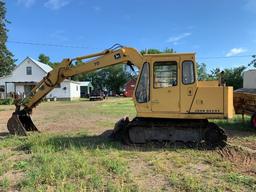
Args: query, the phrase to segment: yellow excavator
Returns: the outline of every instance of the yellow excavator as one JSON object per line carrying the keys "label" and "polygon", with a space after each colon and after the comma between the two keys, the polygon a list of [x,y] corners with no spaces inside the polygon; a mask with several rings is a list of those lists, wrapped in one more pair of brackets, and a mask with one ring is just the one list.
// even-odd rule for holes
{"label": "yellow excavator", "polygon": [[[150,142],[164,142],[205,143],[211,146],[222,146],[226,144],[227,137],[223,129],[213,123],[208,121],[208,119],[223,119],[232,118],[233,114],[233,88],[225,86],[221,80],[217,81],[197,81],[197,70],[194,53],[180,53],[148,54],[142,55],[135,49],[118,45],[101,52],[71,59],[65,59],[35,86],[32,90],[31,95],[16,103],[16,109],[12,116],[7,123],[7,128],[11,134],[22,135],[27,135],[27,131],[38,131],[31,119],[32,109],[38,105],[49,92],[65,79],[81,73],[85,73],[106,67],[118,64],[126,64],[132,68],[135,66],[139,69],[139,74],[133,96],[134,103],[137,113],[136,117],[132,120],[127,117],[120,120],[116,123],[112,135],[113,138],[121,140],[125,143],[142,144]],[[71,64],[75,61],[80,61],[81,64],[77,65]]]}

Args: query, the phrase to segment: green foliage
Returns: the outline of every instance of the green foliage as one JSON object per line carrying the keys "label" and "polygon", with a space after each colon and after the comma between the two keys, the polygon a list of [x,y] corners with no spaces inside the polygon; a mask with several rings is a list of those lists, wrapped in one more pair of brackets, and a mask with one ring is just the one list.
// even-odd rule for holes
{"label": "green foliage", "polygon": [[46,64],[50,65],[51,61],[50,63],[50,57],[47,56],[43,54],[40,54],[38,58],[38,61],[43,63]]}
{"label": "green foliage", "polygon": [[219,77],[220,72],[221,74],[221,70],[218,68],[216,68],[210,71],[212,72],[209,74],[209,80],[217,80]]}
{"label": "green foliage", "polygon": [[[236,89],[241,88],[243,85],[243,81],[242,72],[247,68],[244,66],[241,66],[233,68],[228,68],[224,69],[224,76],[223,74],[224,82],[225,82],[227,86],[233,86],[235,90]],[[206,64],[202,63],[204,64],[198,65],[197,64],[198,74],[198,79],[201,80],[216,80],[218,79],[221,72],[222,71],[218,68],[211,70],[210,74],[207,74],[206,71]]]}
{"label": "green foliage", "polygon": [[241,88],[243,85],[243,80],[242,73],[246,68],[245,66],[242,66],[238,67],[229,69],[225,69],[224,72],[224,80],[228,86],[233,86],[235,90],[236,89]]}
{"label": "green foliage", "polygon": [[256,55],[252,55],[253,60],[248,64],[248,66],[252,66],[256,68]]}
{"label": "green foliage", "polygon": [[111,90],[117,93],[121,93],[124,85],[128,80],[129,78],[129,74],[125,71],[124,70],[123,65],[116,65],[105,69],[106,78],[104,83],[107,90]]}
{"label": "green foliage", "polygon": [[10,182],[5,176],[0,182],[0,190],[3,191],[1,190],[6,191],[7,190],[10,184]]}
{"label": "green foliage", "polygon": [[225,175],[225,177],[224,177],[226,181],[232,184],[239,185],[243,185],[249,188],[253,191],[256,190],[256,179],[254,177],[248,176],[233,172],[230,173]]}
{"label": "green foliage", "polygon": [[60,63],[56,62],[52,62],[50,61],[50,57],[45,55],[46,54],[40,54],[38,58],[38,61],[48,65],[52,67],[53,68],[54,68]]}
{"label": "green foliage", "polygon": [[26,170],[26,169],[29,165],[28,161],[18,161],[14,166],[15,169],[18,170]]}
{"label": "green foliage", "polygon": [[0,105],[12,105],[14,101],[14,99],[12,98],[8,98],[6,99],[0,99]]}
{"label": "green foliage", "polygon": [[9,75],[14,68],[15,66],[14,62],[16,61],[13,58],[13,54],[7,49],[6,45],[7,37],[8,39],[7,33],[8,31],[6,27],[6,23],[9,23],[7,19],[6,18],[6,12],[5,3],[2,1],[0,1],[0,77],[4,76]]}
{"label": "green foliage", "polygon": [[204,63],[200,63],[202,64],[197,63],[197,68],[198,76],[198,80],[207,80],[209,77],[208,73],[207,75],[206,64]]}
{"label": "green foliage", "polygon": [[[101,90],[105,90],[113,91],[118,94],[121,93],[124,85],[128,80],[130,75],[129,74],[124,68],[123,65],[115,65],[106,68],[95,71],[85,74],[78,75],[72,78],[73,80],[86,81],[91,81],[94,88],[94,89]],[[77,63],[78,66],[82,63]]]}
{"label": "green foliage", "polygon": [[103,164],[109,171],[119,175],[123,175],[124,174],[126,169],[125,168],[124,163],[117,159],[104,159]]}
{"label": "green foliage", "polygon": [[167,48],[162,51],[158,49],[148,48],[150,49],[145,49],[140,51],[140,52],[142,55],[147,54],[152,54],[167,53],[175,53],[174,49],[170,48]]}
{"label": "green foliage", "polygon": [[171,185],[178,189],[192,192],[203,191],[210,191],[207,188],[207,186],[202,184],[198,179],[192,176],[185,175],[181,174],[171,173],[169,178],[170,180]]}

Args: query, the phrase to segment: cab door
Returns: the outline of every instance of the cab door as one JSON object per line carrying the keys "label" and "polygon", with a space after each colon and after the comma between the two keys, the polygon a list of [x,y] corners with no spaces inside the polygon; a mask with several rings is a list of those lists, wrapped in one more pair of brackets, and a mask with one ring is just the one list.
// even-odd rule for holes
{"label": "cab door", "polygon": [[179,103],[180,99],[179,92],[180,92],[178,78],[179,80],[179,71],[178,73],[179,67],[179,60],[180,60],[178,56],[174,56],[166,57],[166,55],[163,59],[163,57],[156,58],[151,61],[152,65],[152,74],[153,74],[151,82],[151,91],[152,89],[151,96],[151,108],[153,112],[177,112],[180,110]]}

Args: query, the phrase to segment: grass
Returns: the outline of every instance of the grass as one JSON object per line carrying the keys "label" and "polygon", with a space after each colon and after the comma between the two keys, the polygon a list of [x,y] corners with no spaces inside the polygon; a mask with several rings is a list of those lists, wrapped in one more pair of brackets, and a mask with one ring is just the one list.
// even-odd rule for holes
{"label": "grass", "polygon": [[[135,110],[132,108],[133,104],[130,99],[111,99],[101,102],[66,102],[44,103],[39,107],[41,111],[36,111],[33,117],[44,133],[38,134],[32,134],[27,137],[8,136],[0,140],[0,191],[8,191],[12,190],[25,191],[143,191],[256,191],[256,179],[252,172],[244,171],[241,165],[221,156],[218,150],[204,150],[181,148],[128,147],[98,135],[107,129],[112,128],[115,121],[119,118],[127,114],[131,117],[135,116]],[[238,145],[250,144],[256,146],[256,134],[249,128],[248,124],[241,124],[239,115],[234,120],[228,122],[219,120],[215,122],[229,131],[235,130],[236,136],[229,140]],[[61,128],[57,130],[56,123]],[[247,171],[252,168],[246,167]]]}
{"label": "grass", "polygon": [[212,121],[216,123],[220,126],[226,129],[238,130],[243,131],[254,131],[254,130],[250,125],[250,123],[251,117],[246,115],[244,117],[244,121],[243,123],[242,116],[243,115],[236,115],[230,120],[214,120]]}
{"label": "grass", "polygon": [[[82,133],[80,137],[85,139],[77,140],[76,136],[56,135],[40,134],[42,135],[32,135],[25,140],[21,145],[17,146],[17,150],[25,150],[31,154],[29,161],[20,161],[13,167],[16,169],[25,171],[25,178],[19,184],[19,189],[23,191],[35,191],[39,189],[46,190],[50,187],[60,191],[70,190],[68,191],[81,191],[86,190],[93,191],[104,190],[105,187],[109,185],[122,191],[129,190],[133,184],[132,180],[130,180],[124,158],[119,156],[118,149],[112,148],[110,143],[109,145],[103,144],[96,145],[96,143],[91,143],[86,139],[87,135]],[[110,178],[114,183],[110,184],[106,178]]]}
{"label": "grass", "polygon": [[10,184],[10,182],[6,177],[2,177],[4,178],[0,181],[0,188],[5,191],[6,190],[7,190]]}

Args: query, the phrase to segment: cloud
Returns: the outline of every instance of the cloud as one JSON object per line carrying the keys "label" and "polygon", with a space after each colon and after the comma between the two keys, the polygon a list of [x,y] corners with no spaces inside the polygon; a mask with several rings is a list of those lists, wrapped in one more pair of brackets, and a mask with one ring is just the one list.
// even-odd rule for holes
{"label": "cloud", "polygon": [[169,43],[178,44],[179,41],[191,35],[191,33],[187,32],[188,33],[183,33],[177,36],[173,36],[168,39],[167,42]]}
{"label": "cloud", "polygon": [[17,3],[20,5],[22,5],[28,8],[32,6],[35,2],[35,0],[17,0]]}
{"label": "cloud", "polygon": [[229,51],[226,55],[226,57],[229,57],[239,55],[239,54],[247,51],[246,49],[242,48],[233,48],[230,50]]}
{"label": "cloud", "polygon": [[47,0],[47,2],[43,5],[46,7],[53,10],[57,10],[69,4],[71,2],[68,0]]}

